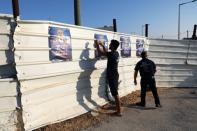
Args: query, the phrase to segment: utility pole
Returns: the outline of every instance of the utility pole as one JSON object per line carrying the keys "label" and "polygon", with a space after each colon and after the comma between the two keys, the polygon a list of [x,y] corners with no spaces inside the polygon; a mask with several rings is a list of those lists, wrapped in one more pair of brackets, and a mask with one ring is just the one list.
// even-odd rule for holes
{"label": "utility pole", "polygon": [[20,20],[19,14],[20,16],[19,8],[19,4],[18,0],[12,0],[12,6],[14,19],[17,21],[19,18]]}
{"label": "utility pole", "polygon": [[145,24],[145,37],[148,37],[148,28],[149,24]]}
{"label": "utility pole", "polygon": [[189,31],[187,29],[187,40],[189,37]]}
{"label": "utility pole", "polygon": [[194,25],[193,36],[192,34],[192,39],[197,39],[196,32],[197,25]]}
{"label": "utility pole", "polygon": [[113,19],[113,28],[114,32],[117,32],[117,28],[116,19]]}
{"label": "utility pole", "polygon": [[191,0],[193,1],[183,2],[185,3],[180,3],[178,6],[178,40],[180,40],[180,10],[181,6],[189,3],[196,2],[197,0]]}
{"label": "utility pole", "polygon": [[80,12],[80,0],[74,0],[74,15],[75,21],[75,25],[79,25],[80,26],[81,25]]}

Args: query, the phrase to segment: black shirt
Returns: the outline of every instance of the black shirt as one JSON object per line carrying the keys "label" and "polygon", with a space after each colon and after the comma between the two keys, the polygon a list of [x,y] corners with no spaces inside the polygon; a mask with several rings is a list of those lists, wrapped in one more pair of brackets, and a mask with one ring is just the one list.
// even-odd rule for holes
{"label": "black shirt", "polygon": [[156,66],[154,62],[146,58],[145,58],[141,60],[136,64],[135,69],[137,72],[139,69],[140,75],[142,78],[149,78],[153,76],[154,76],[154,75],[156,71]]}
{"label": "black shirt", "polygon": [[118,74],[118,66],[119,58],[119,54],[116,50],[115,52],[107,52],[107,59],[108,57],[107,66],[107,73],[108,77],[111,77],[119,75]]}

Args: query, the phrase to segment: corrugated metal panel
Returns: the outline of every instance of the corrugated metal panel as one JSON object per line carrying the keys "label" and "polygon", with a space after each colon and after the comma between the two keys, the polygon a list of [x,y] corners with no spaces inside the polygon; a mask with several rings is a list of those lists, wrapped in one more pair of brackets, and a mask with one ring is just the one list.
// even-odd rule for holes
{"label": "corrugated metal panel", "polygon": [[[98,34],[107,35],[108,40],[115,39],[120,40],[120,36],[129,36],[131,40],[131,50],[132,48],[131,58],[121,58],[119,64],[120,81],[119,90],[121,97],[137,89],[132,83],[134,65],[140,59],[136,57],[136,39],[143,39],[147,44],[148,42],[144,37],[132,36],[125,34],[116,33],[83,27],[79,27],[60,23],[36,21],[19,21],[14,37],[15,47],[15,57],[17,73],[17,76],[20,82],[22,95],[23,119],[26,130],[31,130],[44,125],[71,118],[86,112],[95,107],[103,104],[107,102],[106,89],[105,70],[107,65],[106,60],[99,60],[95,59],[94,34]],[[71,34],[72,52],[72,61],[60,62],[54,62],[49,60],[49,51],[51,50],[49,47],[49,26],[69,29]],[[149,45],[145,45],[147,49]]]}
{"label": "corrugated metal panel", "polygon": [[[108,40],[115,39],[120,40],[120,36],[129,36],[131,40],[131,58],[121,58],[119,65],[120,80],[119,91],[121,97],[139,88],[139,84],[137,88],[132,84],[133,74],[133,70],[135,63],[139,60],[136,56],[136,39],[145,39],[145,48],[150,50],[149,56],[158,64],[158,71],[156,75],[157,86],[162,87],[182,87],[186,86],[195,87],[197,84],[196,76],[197,72],[196,65],[197,61],[196,56],[196,41],[159,40],[152,39],[149,41],[142,37],[125,34],[116,33],[83,27],[79,27],[60,23],[36,21],[19,21],[19,24],[16,29],[14,37],[15,51],[14,55],[16,64],[17,74],[21,87],[22,96],[21,100],[23,108],[23,119],[26,130],[31,130],[39,127],[45,125],[74,117],[80,114],[84,113],[97,106],[106,103],[106,85],[105,76],[106,60],[100,60],[94,59],[95,55],[94,40],[94,33],[98,34],[107,35]],[[49,33],[48,35],[49,26],[69,29],[71,34],[72,52],[72,61],[58,62],[50,61],[49,56],[50,49],[49,46]],[[7,56],[13,56],[12,51],[6,44],[1,44],[1,55],[2,59],[1,63],[5,65],[4,67],[13,62],[13,59],[9,59],[4,52],[8,51]],[[8,32],[6,32],[7,26],[1,35],[3,43],[12,42]],[[9,93],[14,93],[11,88]],[[12,102],[11,99],[6,101]],[[5,100],[0,103],[5,103]],[[9,35],[3,35],[7,33]],[[3,93],[4,96],[7,93]]]}
{"label": "corrugated metal panel", "polygon": [[0,19],[1,30],[0,33],[3,34],[10,34],[11,26],[10,27],[11,22],[10,24],[11,20],[11,18],[3,18],[3,20],[0,16],[1,21]]}
{"label": "corrugated metal panel", "polygon": [[0,24],[1,28],[0,33],[0,65],[5,65],[13,62],[13,54],[12,50],[13,46],[13,40],[11,36],[12,29],[11,28],[13,23],[11,22],[13,22],[11,18],[7,17],[7,19],[5,18],[0,17]]}
{"label": "corrugated metal panel", "polygon": [[174,46],[164,45],[150,45],[150,51],[156,51],[160,52],[164,51],[175,52],[173,51],[177,52],[175,51],[183,52],[187,52],[188,46],[189,45],[183,46],[178,46],[172,45]]}
{"label": "corrugated metal panel", "polygon": [[196,56],[197,52],[197,41],[187,40],[180,41],[178,40],[169,40],[151,39],[150,41],[149,50],[149,54],[151,59],[155,61],[158,65],[158,71],[156,74],[157,86],[160,87],[197,87],[197,61]]}
{"label": "corrugated metal panel", "polygon": [[0,51],[0,56],[1,62],[0,60],[0,65],[6,65],[12,63],[13,63],[14,59],[13,61],[14,56],[12,51],[8,50],[4,50],[6,51]]}
{"label": "corrugated metal panel", "polygon": [[0,96],[0,97],[13,96],[15,96],[17,93],[16,89],[17,85],[17,84],[15,80],[11,78],[12,79],[0,79],[0,84],[1,82],[0,87],[0,91],[1,89]]}
{"label": "corrugated metal panel", "polygon": [[158,87],[163,87],[167,88],[172,87],[182,87],[187,88],[190,87],[188,88],[195,87],[197,87],[196,84],[197,86],[197,83],[194,81],[159,81],[158,79],[157,84]]}
{"label": "corrugated metal panel", "polygon": [[12,125],[13,126],[17,124],[17,115],[16,111],[9,111],[5,112],[2,112],[4,113],[0,112],[0,130],[2,126],[3,127],[4,125],[4,129],[6,125],[7,126]]}
{"label": "corrugated metal panel", "polygon": [[12,48],[13,50],[13,43],[12,32],[14,25],[13,19],[9,16],[5,15],[0,15],[0,28],[1,26],[0,33],[0,78],[10,77],[16,73],[12,64],[14,61],[14,54]]}
{"label": "corrugated metal panel", "polygon": [[0,108],[0,112],[3,112],[15,110],[16,106],[17,108],[16,101],[16,97],[1,97],[0,99],[0,103],[1,107]]}
{"label": "corrugated metal panel", "polygon": [[16,97],[17,93],[16,89],[17,83],[12,79],[0,79],[0,91],[1,89],[0,96],[0,106],[0,130],[2,130],[11,131],[16,130],[17,119],[17,115],[16,110],[17,104]]}
{"label": "corrugated metal panel", "polygon": [[170,48],[174,46],[175,47],[184,47],[189,45],[187,44],[191,41],[187,40],[176,40],[168,39],[170,40],[166,39],[150,39],[150,46],[153,45],[159,45],[163,46],[170,47]]}
{"label": "corrugated metal panel", "polygon": [[[32,35],[37,33],[38,31],[33,32],[34,31],[33,28],[31,33],[30,31],[28,32],[29,34],[30,35],[26,36],[20,32],[21,31],[16,32],[15,38],[16,48],[15,55],[16,55],[15,59],[18,64],[23,63],[47,62],[46,63],[49,61],[49,53],[50,47],[49,49],[48,34],[48,29],[41,32],[44,32],[38,35],[40,36],[32,36]],[[93,47],[94,43],[94,36],[95,32],[86,30],[85,32],[88,32],[89,35],[83,36],[85,37],[79,36],[81,37],[80,40],[77,36],[76,32],[71,29],[72,39],[73,61],[77,61],[83,57],[88,57],[89,59],[93,59],[94,57],[94,52],[95,48]],[[136,42],[135,37],[131,39],[133,40],[132,44],[132,56],[135,56],[135,40]],[[113,35],[115,34],[108,34],[108,38],[111,39],[116,36]],[[88,52],[89,56],[81,56],[86,54],[85,53],[85,52]],[[88,48],[85,48],[87,43],[89,44]],[[87,38],[91,36],[91,40],[90,38]],[[77,31],[77,33],[79,32],[81,31]],[[20,28],[22,28],[21,25]],[[42,56],[44,57],[39,57]]]}
{"label": "corrugated metal panel", "polygon": [[[27,93],[23,95],[23,99],[22,103],[26,105],[26,104],[30,103],[28,104],[34,103],[34,101],[38,101],[36,102],[41,103],[48,100],[57,98],[58,97],[75,94],[85,91],[88,91],[94,93],[94,92],[100,95],[104,94],[105,90],[105,76],[104,78],[100,78],[90,79],[90,80],[86,78],[84,79],[80,79],[80,80],[73,83],[67,84],[61,83],[57,83],[60,85],[54,85],[50,87],[50,86],[43,88],[38,91],[34,90],[30,91]],[[130,73],[128,73],[124,76],[120,76],[120,80],[124,80],[125,81],[130,80],[131,82],[132,76]],[[128,84],[123,82],[119,85],[123,87],[124,87],[125,84]],[[32,99],[31,97],[35,97],[37,99]],[[47,95],[49,94],[54,94],[52,95]],[[41,96],[45,96],[46,97],[43,97]],[[39,99],[40,96],[41,98]],[[129,84],[131,84],[130,82]]]}
{"label": "corrugated metal panel", "polygon": [[[10,35],[10,32],[6,33],[5,33],[1,31],[0,32],[0,41],[1,39],[0,44],[0,50],[3,50],[11,48],[9,47],[12,46],[13,46],[13,40]],[[3,26],[2,24],[1,26]]]}
{"label": "corrugated metal panel", "polygon": [[17,130],[17,123],[18,125],[16,107],[18,107],[17,102],[17,82],[14,78],[15,75],[16,77],[16,73],[15,68],[13,62],[14,64],[13,41],[12,32],[14,29],[14,24],[15,24],[11,16],[5,15],[0,15],[0,130],[3,131],[13,131]]}
{"label": "corrugated metal panel", "polygon": [[10,126],[4,126],[0,127],[0,130],[3,131],[17,131],[16,125],[12,125]]}
{"label": "corrugated metal panel", "polygon": [[[21,92],[24,93],[29,92],[27,91],[35,90],[40,88],[44,88],[51,87],[55,85],[62,84],[66,84],[75,83],[79,80],[82,79],[87,78],[91,80],[92,79],[97,79],[103,77],[105,77],[105,74],[104,69],[98,69],[98,70],[91,71],[93,70],[87,70],[83,72],[73,73],[67,74],[56,76],[47,77],[40,79],[33,79],[21,81]],[[133,71],[133,67],[129,66],[124,66],[126,67],[121,67],[119,68],[119,72],[124,73],[129,73]]]}
{"label": "corrugated metal panel", "polygon": [[17,83],[11,79],[0,79],[0,91],[1,89],[0,96],[0,130],[11,131],[13,131],[17,129],[17,127],[16,125],[18,124],[17,119],[17,114],[16,109],[17,105],[16,94],[17,96],[16,87]]}
{"label": "corrugated metal panel", "polygon": [[[29,65],[21,65],[17,66],[17,70],[18,74],[17,74],[19,78],[24,80],[27,79],[33,79],[42,77],[46,77],[51,76],[60,75],[72,73],[83,72],[84,70],[93,69],[98,69],[105,68],[106,66],[106,60],[99,60],[97,61],[83,61],[63,62],[57,63],[39,64],[34,64],[36,63]],[[132,62],[134,66],[134,62],[135,63],[137,59],[125,59],[121,61],[120,62],[119,66],[127,66],[131,64]],[[70,68],[65,68],[65,67],[69,67]],[[71,65],[73,66],[70,66]]]}

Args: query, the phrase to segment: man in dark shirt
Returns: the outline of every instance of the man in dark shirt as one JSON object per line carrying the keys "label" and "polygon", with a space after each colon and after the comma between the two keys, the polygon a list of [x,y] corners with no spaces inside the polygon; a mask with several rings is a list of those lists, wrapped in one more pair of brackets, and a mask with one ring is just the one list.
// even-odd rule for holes
{"label": "man in dark shirt", "polygon": [[139,103],[137,103],[137,105],[145,107],[146,101],[145,103],[146,92],[147,88],[150,88],[154,97],[155,101],[156,108],[157,107],[161,107],[159,97],[157,91],[156,84],[155,80],[154,75],[156,71],[156,67],[155,63],[147,58],[147,52],[145,51],[144,50],[141,54],[142,59],[137,63],[135,67],[134,78],[134,84],[137,85],[137,80],[136,80],[138,72],[138,71],[140,72],[141,80],[141,102]]}
{"label": "man in dark shirt", "polygon": [[[107,78],[111,93],[115,100],[116,106],[116,110],[117,110],[116,114],[119,116],[123,115],[121,113],[120,101],[118,93],[118,82],[119,78],[118,67],[119,57],[119,53],[117,51],[118,45],[119,47],[119,42],[116,40],[111,40],[111,42],[109,48],[111,51],[112,52],[107,52],[104,46],[102,45],[100,46],[103,46],[104,53],[107,57],[108,58],[107,65]],[[98,47],[97,49],[99,49]]]}

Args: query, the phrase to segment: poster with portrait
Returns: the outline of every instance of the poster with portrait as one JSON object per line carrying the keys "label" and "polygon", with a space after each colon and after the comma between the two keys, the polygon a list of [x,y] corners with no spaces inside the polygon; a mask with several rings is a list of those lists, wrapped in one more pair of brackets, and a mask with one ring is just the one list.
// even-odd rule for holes
{"label": "poster with portrait", "polygon": [[51,61],[68,61],[72,60],[72,54],[71,37],[70,30],[65,28],[53,27],[49,27],[49,46],[51,50],[50,49],[49,56]]}
{"label": "poster with portrait", "polygon": [[124,57],[130,57],[131,55],[131,42],[129,37],[120,36],[122,37],[120,37],[121,49],[121,56]]}
{"label": "poster with portrait", "polygon": [[94,47],[96,48],[95,53],[95,58],[98,58],[103,59],[107,57],[104,55],[104,51],[102,46],[103,44],[107,52],[108,48],[108,40],[107,35],[95,34],[94,37],[95,41],[94,42]]}
{"label": "poster with portrait", "polygon": [[136,39],[136,56],[141,56],[142,51],[144,50],[144,40],[142,39]]}

